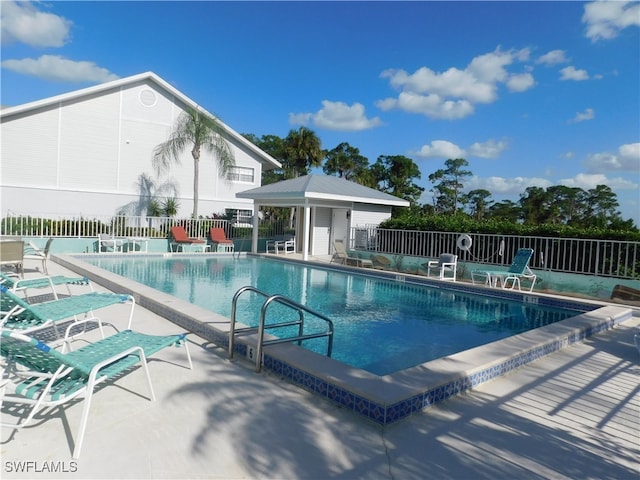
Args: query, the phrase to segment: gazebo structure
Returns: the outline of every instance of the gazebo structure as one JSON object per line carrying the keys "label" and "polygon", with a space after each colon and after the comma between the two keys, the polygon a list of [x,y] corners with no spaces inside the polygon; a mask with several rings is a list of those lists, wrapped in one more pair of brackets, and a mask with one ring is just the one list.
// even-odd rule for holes
{"label": "gazebo structure", "polygon": [[292,207],[297,209],[296,222],[296,247],[306,261],[309,255],[327,255],[333,253],[333,241],[342,240],[349,246],[351,227],[372,227],[391,217],[391,207],[409,207],[408,201],[338,177],[313,174],[275,183],[237,193],[236,197],[252,199],[254,203],[252,253],[258,253],[258,227],[260,206]]}

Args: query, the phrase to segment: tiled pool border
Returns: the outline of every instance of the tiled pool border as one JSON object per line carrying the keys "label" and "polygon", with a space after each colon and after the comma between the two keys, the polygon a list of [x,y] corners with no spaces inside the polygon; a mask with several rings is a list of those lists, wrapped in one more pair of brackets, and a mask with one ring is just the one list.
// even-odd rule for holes
{"label": "tiled pool border", "polygon": [[[548,295],[524,293],[494,289],[462,283],[442,282],[412,275],[337,266],[316,262],[302,262],[320,268],[341,270],[416,284],[435,285],[461,292],[476,293],[584,311],[581,315],[500,341],[390,375],[378,376],[348,366],[293,345],[286,344],[270,346],[264,353],[262,368],[341,407],[381,425],[391,424],[436,404],[598,333],[609,329],[631,317],[632,312],[630,308],[593,301],[581,301]],[[134,295],[138,304],[220,347],[228,348],[228,319],[133,281],[111,273],[83,261],[92,258],[105,258],[105,255],[86,254],[53,256],[53,260],[111,290]],[[463,366],[467,361],[467,368],[456,371],[440,368],[447,359],[456,359]],[[237,356],[246,356],[250,339],[236,341]],[[191,254],[146,254],[145,258],[175,256],[187,257]],[[498,357],[493,354],[497,346],[512,353]],[[473,358],[481,358],[483,365],[474,365]],[[294,263],[302,263],[298,260],[282,259]]]}

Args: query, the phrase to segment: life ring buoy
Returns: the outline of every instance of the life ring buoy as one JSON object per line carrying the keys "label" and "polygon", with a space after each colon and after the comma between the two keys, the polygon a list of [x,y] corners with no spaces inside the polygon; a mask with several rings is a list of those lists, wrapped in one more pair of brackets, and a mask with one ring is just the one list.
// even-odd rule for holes
{"label": "life ring buoy", "polygon": [[472,244],[472,239],[469,235],[465,234],[461,234],[458,238],[456,243],[458,248],[459,249],[463,251],[468,251],[470,248]]}

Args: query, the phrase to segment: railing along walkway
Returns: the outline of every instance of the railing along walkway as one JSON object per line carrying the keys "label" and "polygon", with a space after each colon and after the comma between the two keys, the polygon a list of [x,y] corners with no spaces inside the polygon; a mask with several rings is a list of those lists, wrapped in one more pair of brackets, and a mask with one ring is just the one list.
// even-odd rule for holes
{"label": "railing along walkway", "polygon": [[354,227],[352,231],[350,248],[388,255],[436,258],[442,253],[456,253],[461,261],[503,266],[509,265],[519,248],[531,248],[535,251],[530,267],[543,270],[632,279],[640,279],[640,242],[611,240],[540,237],[452,232],[410,231],[370,227]]}

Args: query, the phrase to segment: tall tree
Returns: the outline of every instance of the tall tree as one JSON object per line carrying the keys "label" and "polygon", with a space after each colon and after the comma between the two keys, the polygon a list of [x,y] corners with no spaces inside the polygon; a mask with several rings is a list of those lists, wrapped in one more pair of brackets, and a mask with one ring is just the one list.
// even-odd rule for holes
{"label": "tall tree", "polygon": [[[296,130],[291,130],[284,140],[283,158],[284,178],[296,178],[308,174],[309,168],[320,166],[325,153],[322,148],[320,138],[311,130],[303,126]],[[289,218],[289,228],[293,228],[296,209],[291,207]]]}
{"label": "tall tree", "polygon": [[535,187],[527,187],[524,193],[520,195],[520,204],[522,213],[522,217],[525,224],[537,225],[547,223],[550,215],[549,214],[550,196],[544,188],[533,186]]}
{"label": "tall tree", "polygon": [[352,146],[344,141],[333,149],[328,151],[326,155],[325,162],[323,166],[323,172],[328,175],[336,175],[347,180],[358,182],[359,177],[363,176],[364,172],[368,171],[369,162],[367,158],[361,155],[358,148]]}
{"label": "tall tree", "polygon": [[413,205],[417,205],[424,188],[414,183],[414,179],[420,179],[421,175],[420,169],[410,158],[399,155],[392,156],[379,156],[376,162],[371,169],[377,183],[382,191],[403,199],[408,201]]}
{"label": "tall tree", "polygon": [[492,202],[488,200],[491,196],[491,193],[485,189],[477,189],[469,192],[465,195],[466,198],[465,203],[469,206],[471,215],[477,220],[482,220],[485,216],[487,209]]}
{"label": "tall tree", "polygon": [[504,201],[493,203],[487,210],[488,216],[500,219],[514,223],[518,223],[521,216],[521,208],[519,204],[510,200],[502,200]]}
{"label": "tall tree", "polygon": [[440,169],[428,176],[430,180],[434,185],[434,205],[439,213],[456,213],[459,206],[463,203],[462,190],[464,188],[463,179],[472,175],[470,171],[462,169],[469,165],[467,160],[460,158],[455,159],[448,159],[445,163],[446,169]]}
{"label": "tall tree", "polygon": [[596,226],[605,227],[613,219],[620,220],[620,214],[617,210],[618,205],[617,196],[609,186],[605,185],[598,185],[593,189],[588,190],[587,195],[587,208],[592,221]]}
{"label": "tall tree", "polygon": [[311,130],[303,126],[297,130],[291,130],[284,140],[283,164],[286,164],[288,171],[286,174],[288,178],[293,178],[305,175],[308,173],[309,168],[320,166],[324,155],[319,137]]}
{"label": "tall tree", "polygon": [[194,163],[193,190],[193,218],[198,218],[199,182],[199,164],[202,150],[214,155],[218,163],[219,175],[225,179],[235,163],[233,152],[225,138],[223,129],[218,120],[196,109],[190,108],[180,115],[168,140],[154,147],[153,165],[158,173],[169,170],[172,164],[181,164],[180,157],[187,147],[190,147]]}
{"label": "tall tree", "polygon": [[584,198],[585,192],[581,188],[560,185],[556,186],[551,186],[547,188],[547,192],[549,199],[549,206],[548,204],[549,213],[548,222],[556,224],[558,223],[567,224],[575,223],[574,221],[578,216],[580,207],[580,203]]}
{"label": "tall tree", "polygon": [[241,134],[259,148],[264,151],[283,164],[283,165],[280,169],[262,170],[262,185],[272,184],[285,179],[285,169],[286,165],[284,165],[284,150],[285,148],[284,139],[275,135],[264,135],[260,138],[259,138],[253,134]]}

